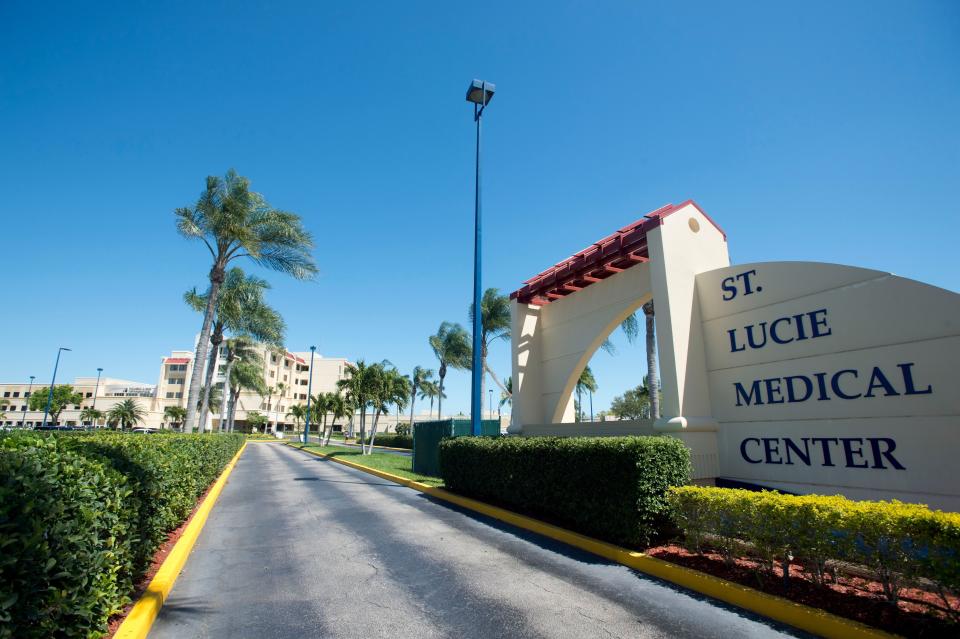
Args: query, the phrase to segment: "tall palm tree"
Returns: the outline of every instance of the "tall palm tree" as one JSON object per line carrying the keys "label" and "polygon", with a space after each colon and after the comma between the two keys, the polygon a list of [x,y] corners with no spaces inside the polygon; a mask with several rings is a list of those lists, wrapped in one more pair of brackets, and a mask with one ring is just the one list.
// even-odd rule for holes
{"label": "tall palm tree", "polygon": [[[227,339],[225,343],[227,367],[224,376],[224,382],[220,386],[223,400],[220,406],[220,428],[222,432],[229,430],[231,420],[235,407],[235,400],[243,389],[263,390],[262,369],[262,358],[256,345],[249,337],[240,336],[233,338]],[[245,363],[251,364],[253,368],[244,366],[239,374],[235,372],[235,366]],[[253,378],[259,370],[260,380],[254,382]],[[243,387],[238,386],[242,381]],[[206,422],[206,415],[202,417]]]}
{"label": "tall palm tree", "polygon": [[143,422],[146,416],[146,411],[138,404],[136,400],[129,398],[115,405],[108,411],[107,416],[108,420],[112,423],[118,424],[124,429],[128,428]]}
{"label": "tall palm tree", "polygon": [[582,421],[582,393],[586,391],[591,393],[597,391],[597,384],[592,371],[589,366],[586,366],[580,376],[575,387],[577,398],[576,422]]}
{"label": "tall palm tree", "polygon": [[332,393],[319,393],[311,397],[311,403],[312,421],[316,424],[318,432],[318,441],[322,442],[326,427],[327,418],[332,406]]}
{"label": "tall palm tree", "polygon": [[376,371],[376,381],[371,399],[375,413],[369,445],[364,454],[372,454],[376,436],[379,416],[387,411],[390,405],[395,405],[399,411],[404,408],[410,395],[411,382],[407,377],[402,375],[394,368],[388,368],[378,365]]}
{"label": "tall palm tree", "polygon": [[79,416],[82,421],[91,421],[95,429],[99,420],[105,418],[105,412],[90,407],[86,407],[81,411]]}
{"label": "tall palm tree", "polygon": [[[202,396],[200,414],[205,427],[209,400],[209,390],[212,384],[221,343],[226,332],[236,335],[246,335],[263,343],[282,349],[286,326],[281,316],[264,301],[264,292],[271,287],[265,280],[254,276],[248,276],[238,267],[233,267],[226,274],[216,305],[210,340],[210,353],[202,386],[207,390]],[[203,313],[208,304],[209,292],[201,294],[194,288],[184,294],[184,300],[193,310]]]}
{"label": "tall palm tree", "polygon": [[226,278],[226,270],[233,260],[248,257],[261,266],[302,279],[311,279],[317,271],[312,255],[313,241],[298,215],[273,208],[262,195],[251,191],[249,180],[231,169],[223,178],[208,176],[205,189],[194,206],[176,209],[177,229],[185,238],[201,240],[211,254],[210,286],[189,389],[185,429],[192,433],[196,424],[197,404],[203,375],[201,362],[207,361],[212,326],[221,286]]}
{"label": "tall palm tree", "polygon": [[645,318],[647,370],[646,382],[650,390],[650,418],[656,421],[660,416],[659,384],[657,367],[655,333],[654,302],[651,300],[642,306]]}
{"label": "tall palm tree", "polygon": [[284,417],[294,417],[296,428],[296,432],[300,433],[300,425],[301,421],[305,420],[307,415],[307,410],[305,405],[298,404],[291,406],[289,411]]}
{"label": "tall palm tree", "polygon": [[[500,294],[497,288],[487,288],[484,293],[481,302],[481,404],[480,409],[482,415],[485,392],[486,376],[488,372],[495,383],[500,384],[499,379],[488,363],[488,353],[491,343],[499,339],[509,339],[511,334],[511,324],[510,301],[508,296]],[[473,303],[471,304],[468,311],[469,321],[473,325],[474,313]],[[501,393],[505,390],[501,386]]]}
{"label": "tall palm tree", "polygon": [[164,421],[168,420],[173,424],[183,423],[182,422],[185,418],[187,412],[185,408],[178,406],[168,406],[164,408]]}
{"label": "tall palm tree", "polygon": [[432,418],[433,405],[439,394],[439,387],[437,382],[431,381],[427,381],[420,384],[419,399],[424,400],[429,398],[430,404],[429,414]]}
{"label": "tall palm tree", "polygon": [[[334,422],[339,419],[349,417],[353,412],[353,406],[343,394],[342,395],[338,388],[337,392],[329,393],[330,410],[333,416]],[[332,434],[333,423],[332,422],[325,432],[324,445],[329,445],[330,438]]]}
{"label": "tall palm tree", "polygon": [[438,406],[438,419],[441,419],[444,382],[448,368],[467,370],[471,367],[472,349],[470,335],[460,324],[445,321],[440,324],[437,334],[429,336],[429,344],[440,362],[439,371]]}
{"label": "tall palm tree", "polygon": [[354,407],[360,411],[360,435],[361,441],[365,441],[366,434],[365,419],[367,411],[371,406],[372,396],[379,382],[378,369],[382,369],[386,364],[386,362],[368,365],[363,359],[359,359],[355,364],[346,364],[345,369],[346,377],[337,381],[337,387],[344,392],[347,399]]}
{"label": "tall palm tree", "polygon": [[422,388],[424,383],[428,383],[432,381],[434,373],[433,369],[427,369],[416,365],[410,378],[411,389],[410,398],[410,419],[411,435],[412,431],[414,418],[414,406],[418,391]]}
{"label": "tall palm tree", "polygon": [[240,395],[245,389],[261,395],[264,391],[265,384],[263,380],[264,375],[262,362],[257,355],[256,358],[252,357],[235,362],[230,374],[230,391],[229,404],[228,431],[233,433],[235,422],[235,417]]}

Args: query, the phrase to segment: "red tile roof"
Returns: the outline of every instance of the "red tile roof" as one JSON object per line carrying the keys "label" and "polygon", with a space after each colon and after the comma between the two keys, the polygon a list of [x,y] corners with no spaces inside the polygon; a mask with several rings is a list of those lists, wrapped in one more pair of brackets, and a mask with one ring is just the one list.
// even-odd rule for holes
{"label": "red tile roof", "polygon": [[511,293],[510,297],[522,303],[544,305],[580,290],[637,264],[649,261],[647,241],[647,232],[661,225],[664,218],[689,205],[694,206],[727,238],[722,229],[706,215],[694,201],[688,200],[678,205],[669,204],[647,214],[638,220],[624,227],[527,280],[521,288]]}
{"label": "red tile roof", "polygon": [[191,362],[191,358],[164,358],[164,363],[169,364],[185,364]]}

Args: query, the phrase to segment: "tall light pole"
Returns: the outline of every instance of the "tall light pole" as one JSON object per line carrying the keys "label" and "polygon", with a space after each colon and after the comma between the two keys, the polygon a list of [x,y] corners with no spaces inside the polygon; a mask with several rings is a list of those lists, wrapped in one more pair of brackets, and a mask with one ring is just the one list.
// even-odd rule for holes
{"label": "tall light pole", "polygon": [[[21,429],[25,427],[25,422],[26,412],[28,407],[29,401],[25,404],[23,405],[22,410]],[[32,386],[36,377],[32,375],[28,377],[30,380],[26,397],[29,400],[29,398],[32,394]]]}
{"label": "tall light pole", "polygon": [[481,300],[482,296],[481,275],[481,245],[481,122],[483,111],[493,97],[496,85],[483,81],[474,79],[469,86],[465,99],[474,104],[474,119],[476,123],[475,201],[475,227],[473,321],[472,383],[471,390],[471,425],[472,435],[477,436],[481,435],[482,381],[483,371],[481,367],[482,361],[482,352],[481,335],[482,323]]}
{"label": "tall light pole", "polygon": [[493,389],[488,389],[488,394],[489,402],[488,400],[489,412],[489,418],[492,419],[493,417]]}
{"label": "tall light pole", "polygon": [[[95,410],[98,392],[100,378],[103,370],[103,368],[99,367],[97,369],[97,380],[95,386],[95,390],[93,396],[92,410]],[[94,417],[94,430],[97,427],[96,420]]]}
{"label": "tall light pole", "polygon": [[591,424],[594,420],[594,415],[592,401],[592,390],[590,390],[589,393],[590,410]]}
{"label": "tall light pole", "polygon": [[58,368],[60,356],[63,351],[71,351],[71,348],[61,347],[58,350],[53,376],[49,390],[48,398],[42,423],[42,427],[46,426],[48,416],[52,401],[57,370]]}
{"label": "tall light pole", "polygon": [[315,351],[317,346],[310,346],[311,355],[308,373],[308,394],[304,436],[303,444],[309,443],[309,434],[311,409],[312,389],[312,377]]}

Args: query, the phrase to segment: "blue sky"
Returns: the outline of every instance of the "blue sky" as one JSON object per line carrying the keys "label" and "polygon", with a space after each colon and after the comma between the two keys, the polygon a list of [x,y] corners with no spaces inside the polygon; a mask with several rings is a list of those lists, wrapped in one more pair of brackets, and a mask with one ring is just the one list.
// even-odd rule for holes
{"label": "blue sky", "polygon": [[[195,202],[206,176],[235,168],[276,206],[300,213],[317,239],[318,280],[304,284],[270,274],[272,303],[287,318],[291,351],[316,343],[323,355],[390,360],[406,372],[415,364],[436,366],[426,340],[443,319],[465,322],[471,292],[473,123],[463,91],[474,76],[497,83],[497,94],[485,118],[485,284],[510,292],[525,279],[654,208],[693,197],[728,233],[732,262],[809,259],[872,267],[960,291],[960,262],[956,250],[960,162],[960,4],[954,2],[565,2],[203,3],[103,2],[54,6],[9,0],[0,4],[0,206],[5,284],[0,381],[48,380],[58,344],[70,346],[59,379],[92,374],[99,365],[111,376],[155,382],[163,353],[190,346],[201,320],[180,301],[183,290],[203,283],[209,266],[204,248],[176,236],[172,210]],[[644,353],[619,339],[619,356],[596,355],[597,410],[641,379]],[[453,372],[448,379],[451,408],[467,410],[469,375]],[[491,363],[502,377],[509,374],[509,344],[496,346]]]}

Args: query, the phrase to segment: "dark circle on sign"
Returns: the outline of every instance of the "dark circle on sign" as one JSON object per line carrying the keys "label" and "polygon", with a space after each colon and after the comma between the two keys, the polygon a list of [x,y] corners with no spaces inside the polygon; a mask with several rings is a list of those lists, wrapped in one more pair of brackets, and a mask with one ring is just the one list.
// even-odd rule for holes
{"label": "dark circle on sign", "polygon": [[756,287],[756,292],[761,292],[763,290],[761,285]]}

